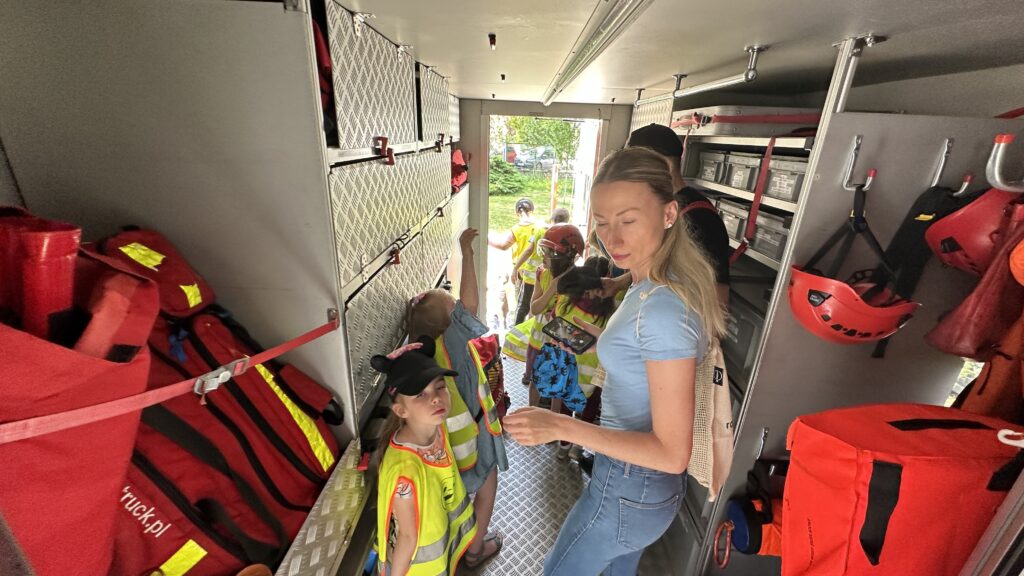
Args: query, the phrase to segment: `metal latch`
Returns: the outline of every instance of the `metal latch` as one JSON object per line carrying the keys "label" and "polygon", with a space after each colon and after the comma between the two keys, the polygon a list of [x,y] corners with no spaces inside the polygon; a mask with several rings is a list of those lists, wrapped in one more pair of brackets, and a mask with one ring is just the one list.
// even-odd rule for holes
{"label": "metal latch", "polygon": [[389,138],[386,136],[379,136],[375,138],[374,153],[383,157],[383,163],[390,166],[395,165],[395,157],[393,149],[389,145]]}
{"label": "metal latch", "polygon": [[443,152],[444,140],[444,133],[438,133],[438,137],[435,141],[434,148],[436,152]]}
{"label": "metal latch", "polygon": [[201,403],[205,404],[205,397],[207,393],[216,390],[231,379],[244,373],[249,367],[249,358],[245,357],[226,364],[196,378],[193,389],[194,393],[201,396]]}

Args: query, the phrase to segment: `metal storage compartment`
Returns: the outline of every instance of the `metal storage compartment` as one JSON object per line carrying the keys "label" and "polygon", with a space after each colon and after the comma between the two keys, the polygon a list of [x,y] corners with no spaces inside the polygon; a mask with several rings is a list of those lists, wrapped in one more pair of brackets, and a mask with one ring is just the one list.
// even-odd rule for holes
{"label": "metal storage compartment", "polygon": [[726,332],[722,338],[721,343],[727,371],[731,380],[737,384],[741,391],[745,392],[753,367],[757,348],[764,325],[764,313],[733,291],[730,295]]}
{"label": "metal storage compartment", "polygon": [[460,120],[460,99],[454,95],[449,95],[449,128],[447,133],[451,136],[451,140],[458,143],[461,139]]}
{"label": "metal storage compartment", "polygon": [[763,157],[759,154],[732,152],[728,154],[725,162],[726,170],[725,184],[733,188],[748,191],[753,190],[756,184],[759,168]]}
{"label": "metal storage compartment", "polygon": [[800,191],[807,168],[807,158],[797,157],[773,156],[769,165],[769,171],[768,184],[764,193],[768,196],[787,201],[794,202],[798,200]]}
{"label": "metal storage compartment", "polygon": [[417,63],[417,85],[418,91],[417,102],[419,139],[426,143],[433,143],[438,140],[439,136],[446,142],[451,129],[451,104],[449,98],[447,79],[423,64]]}
{"label": "metal storage compartment", "polygon": [[737,240],[741,240],[749,213],[749,205],[736,201],[728,200],[723,198],[718,200],[718,210],[730,238]]}
{"label": "metal storage compartment", "polygon": [[780,216],[764,212],[758,212],[754,237],[751,243],[751,249],[777,260],[781,260],[788,237],[792,216]]}
{"label": "metal storage compartment", "polygon": [[334,2],[325,2],[329,24],[328,37],[333,67],[333,85],[338,128],[339,147],[343,150],[369,150],[374,147],[376,137],[389,137],[389,145],[414,143],[417,139],[416,94],[414,61],[411,56],[393,43]]}
{"label": "metal storage compartment", "polygon": [[700,160],[701,166],[699,174],[700,179],[708,182],[721,183],[725,175],[725,166],[728,156],[727,152],[706,151],[700,153]]}
{"label": "metal storage compartment", "polygon": [[706,136],[712,135],[765,137],[785,134],[799,128],[817,126],[819,120],[814,116],[820,116],[821,109],[772,107],[738,106],[717,106],[675,111],[672,115],[672,128],[679,134]]}

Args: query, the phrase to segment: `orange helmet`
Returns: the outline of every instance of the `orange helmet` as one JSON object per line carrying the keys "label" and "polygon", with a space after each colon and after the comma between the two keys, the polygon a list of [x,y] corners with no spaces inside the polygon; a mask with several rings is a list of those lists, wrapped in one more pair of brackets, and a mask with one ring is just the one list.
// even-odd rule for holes
{"label": "orange helmet", "polygon": [[542,254],[551,258],[567,258],[574,259],[583,253],[585,247],[585,243],[582,235],[578,228],[573,225],[565,223],[561,223],[553,225],[548,229],[539,243]]}
{"label": "orange helmet", "polygon": [[[881,247],[871,231],[864,216],[864,191],[861,185],[856,192],[854,210],[847,223],[833,234],[803,267],[792,266],[787,298],[794,316],[803,327],[816,336],[830,342],[851,344],[882,340],[894,334],[909,320],[920,305],[915,302],[899,297],[888,286],[897,276],[888,263]],[[847,256],[852,245],[853,236],[863,235],[880,262],[880,268],[887,277],[883,282],[876,278],[875,271],[858,271],[845,282],[834,278]],[[814,265],[836,246],[841,246],[827,273],[820,272]]]}
{"label": "orange helmet", "polygon": [[1011,252],[1009,258],[1009,267],[1013,276],[1019,284],[1024,285],[1024,241],[1021,241]]}
{"label": "orange helmet", "polygon": [[933,252],[944,265],[952,267],[980,276],[984,273],[994,257],[995,248],[1006,206],[1019,195],[998,189],[992,188],[962,208],[942,218],[931,225],[925,233],[925,240]]}

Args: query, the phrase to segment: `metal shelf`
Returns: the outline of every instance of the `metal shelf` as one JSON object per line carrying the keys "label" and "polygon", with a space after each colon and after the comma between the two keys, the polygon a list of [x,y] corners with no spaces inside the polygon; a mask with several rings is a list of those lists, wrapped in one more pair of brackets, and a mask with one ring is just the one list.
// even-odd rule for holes
{"label": "metal shelf", "polygon": [[[781,266],[780,262],[760,253],[748,246],[748,248],[745,252],[744,255],[776,271],[780,270]],[[734,239],[730,239],[730,246],[734,249],[738,247],[740,243]]]}
{"label": "metal shelf", "polygon": [[[728,186],[695,178],[690,178],[689,180],[694,184],[702,188],[719,192],[752,202],[755,198],[753,193]],[[761,204],[790,213],[795,213],[797,209],[796,203],[778,199],[762,194]]]}
{"label": "metal shelf", "polygon": [[[703,136],[690,134],[689,140],[713,145],[734,146],[767,147],[771,138],[765,137],[723,136]],[[814,143],[814,137],[781,137],[776,139],[774,148],[779,149],[792,149],[810,151]]]}

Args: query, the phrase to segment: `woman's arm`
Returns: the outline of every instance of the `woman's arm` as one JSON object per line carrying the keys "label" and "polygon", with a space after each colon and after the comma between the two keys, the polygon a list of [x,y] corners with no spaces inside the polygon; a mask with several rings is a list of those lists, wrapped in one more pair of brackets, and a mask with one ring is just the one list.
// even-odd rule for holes
{"label": "woman's arm", "polygon": [[513,231],[509,230],[502,233],[492,233],[488,235],[488,244],[491,246],[501,250],[508,250],[515,242]]}
{"label": "woman's arm", "polygon": [[459,298],[469,313],[476,316],[479,308],[479,291],[475,267],[474,250],[471,242],[479,235],[478,229],[468,228],[460,236],[459,241],[462,253],[462,269]]}
{"label": "woman's arm", "polygon": [[390,556],[391,576],[405,576],[410,568],[417,545],[418,535],[417,515],[415,499],[410,497],[402,497],[396,493],[392,499],[392,513],[399,528],[394,548]]}
{"label": "woman's arm", "polygon": [[523,408],[505,417],[504,426],[518,443],[525,445],[539,445],[555,440],[562,440],[584,446],[591,450],[622,461],[670,473],[682,473],[688,465],[692,447],[692,432],[694,408],[694,384],[696,372],[696,359],[649,361],[645,363],[648,376],[652,417],[652,433],[608,429],[538,408]]}

